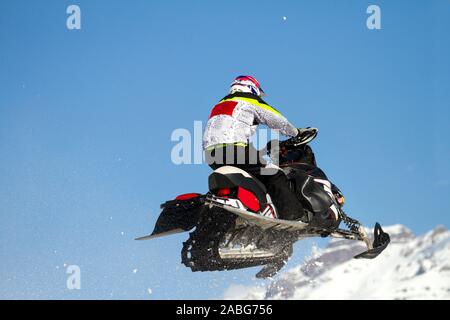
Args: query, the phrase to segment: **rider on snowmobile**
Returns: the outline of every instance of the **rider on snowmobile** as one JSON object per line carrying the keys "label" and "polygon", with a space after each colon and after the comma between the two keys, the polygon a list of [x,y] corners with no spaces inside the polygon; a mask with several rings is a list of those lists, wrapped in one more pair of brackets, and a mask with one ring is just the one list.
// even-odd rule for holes
{"label": "rider on snowmobile", "polygon": [[254,134],[259,124],[265,124],[271,129],[278,129],[280,133],[286,136],[294,137],[309,129],[297,129],[278,111],[263,100],[264,92],[256,79],[250,76],[238,76],[231,84],[229,94],[213,107],[204,132],[203,141],[207,162],[213,170],[226,165],[231,165],[242,169],[252,174],[264,183],[279,213],[280,218],[290,220],[297,220],[303,218],[304,211],[301,203],[295,194],[290,191],[288,179],[283,171],[278,168],[272,174],[262,173],[261,169],[267,164],[255,148],[249,142],[250,137]]}
{"label": "rider on snowmobile", "polygon": [[[318,130],[314,128],[296,129],[276,110],[261,99],[263,91],[256,80],[249,76],[240,76],[233,81],[229,94],[213,108],[204,133],[204,147],[208,164],[215,170],[228,164],[242,169],[224,167],[209,175],[209,192],[205,194],[195,193],[183,194],[160,205],[163,210],[151,234],[137,239],[143,240],[195,229],[189,233],[189,239],[183,243],[181,254],[182,263],[193,271],[212,271],[238,269],[264,265],[257,278],[272,277],[283,267],[293,251],[293,245],[297,240],[311,236],[331,237],[362,241],[366,244],[368,250],[354,257],[373,259],[385,249],[391,240],[377,222],[374,229],[374,240],[371,244],[364,228],[358,221],[347,216],[342,209],[344,199],[338,188],[333,185],[316,163],[314,154],[308,143],[316,137]],[[292,137],[274,147],[268,142],[269,155],[281,166],[276,168],[275,174],[267,175],[269,170],[262,170],[266,164],[253,146],[248,143],[258,124],[266,124],[273,129],[279,129],[282,134]],[[272,206],[264,191],[268,192],[279,213],[278,218]],[[255,179],[246,172],[252,173],[267,186],[267,190]],[[342,221],[347,226],[348,230],[338,228]],[[279,218],[298,221],[284,221]],[[261,203],[266,205],[262,211]]]}

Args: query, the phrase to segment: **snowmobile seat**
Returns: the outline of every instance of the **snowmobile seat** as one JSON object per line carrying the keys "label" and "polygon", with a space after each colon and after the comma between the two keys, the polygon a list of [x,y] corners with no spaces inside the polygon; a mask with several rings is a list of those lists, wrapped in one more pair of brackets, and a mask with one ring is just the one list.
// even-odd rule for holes
{"label": "snowmobile seat", "polygon": [[263,183],[249,173],[239,168],[231,166],[223,166],[214,171],[209,177],[209,190],[214,192],[215,191],[222,188],[234,188],[241,187],[253,192],[256,197],[261,205],[264,206],[267,202],[267,190]]}

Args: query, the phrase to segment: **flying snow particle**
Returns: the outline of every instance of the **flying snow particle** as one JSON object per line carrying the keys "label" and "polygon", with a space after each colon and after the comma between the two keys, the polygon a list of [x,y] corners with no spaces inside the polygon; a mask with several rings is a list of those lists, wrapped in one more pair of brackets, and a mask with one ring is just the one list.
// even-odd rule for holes
{"label": "flying snow particle", "polygon": [[283,16],[283,21],[286,21],[287,19],[287,17],[285,16]]}
{"label": "flying snow particle", "polygon": [[153,293],[151,288],[148,288],[147,291],[150,296],[152,293]]}
{"label": "flying snow particle", "polygon": [[121,235],[123,236],[125,234],[122,230]]}
{"label": "flying snow particle", "polygon": [[138,271],[138,269],[133,269],[133,273],[136,274]]}

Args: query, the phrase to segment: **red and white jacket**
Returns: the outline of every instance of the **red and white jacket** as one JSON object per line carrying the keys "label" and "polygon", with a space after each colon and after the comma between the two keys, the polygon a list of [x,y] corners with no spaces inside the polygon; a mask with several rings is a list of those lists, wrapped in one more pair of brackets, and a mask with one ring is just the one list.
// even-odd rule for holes
{"label": "red and white jacket", "polygon": [[203,141],[203,145],[204,149],[220,144],[242,143],[247,144],[251,136],[255,133],[256,129],[259,124],[266,124],[269,128],[280,130],[280,133],[286,136],[297,136],[298,130],[279,112],[257,96],[249,93],[238,92],[227,96],[214,106],[212,110],[204,132]]}

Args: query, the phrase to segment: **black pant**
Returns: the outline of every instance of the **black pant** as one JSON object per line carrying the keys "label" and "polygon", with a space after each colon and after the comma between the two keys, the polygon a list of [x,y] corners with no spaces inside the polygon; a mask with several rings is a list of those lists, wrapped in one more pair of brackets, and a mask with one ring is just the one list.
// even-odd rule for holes
{"label": "black pant", "polygon": [[283,171],[271,169],[269,172],[264,168],[266,164],[264,160],[260,156],[259,152],[252,146],[243,147],[232,145],[228,145],[225,147],[221,147],[206,151],[206,161],[213,170],[215,170],[223,166],[228,165],[234,166],[246,171],[258,178],[266,187],[268,192],[271,197],[281,219],[294,220],[301,218],[304,213],[303,207],[296,195],[290,189],[289,182]]}

